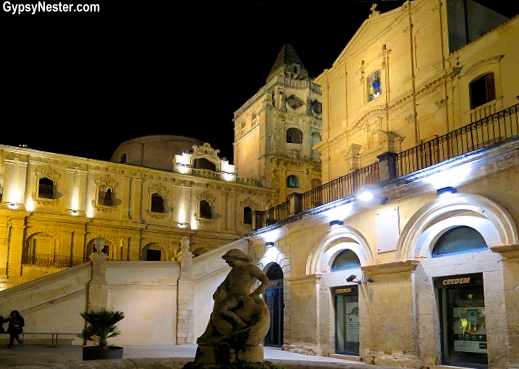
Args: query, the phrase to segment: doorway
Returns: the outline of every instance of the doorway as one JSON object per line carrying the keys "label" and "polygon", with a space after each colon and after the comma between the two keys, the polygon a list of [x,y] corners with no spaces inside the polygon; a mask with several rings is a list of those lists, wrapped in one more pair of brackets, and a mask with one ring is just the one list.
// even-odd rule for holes
{"label": "doorway", "polygon": [[335,287],[331,289],[334,301],[335,315],[335,353],[359,356],[359,320],[358,297],[358,286],[342,286],[340,287]]}
{"label": "doorway", "polygon": [[283,296],[283,272],[280,266],[276,263],[271,263],[267,265],[267,270],[266,274],[270,281],[268,289],[265,291],[264,295],[265,301],[270,313],[270,326],[264,341],[264,345],[267,346],[281,347],[283,343],[284,303]]}

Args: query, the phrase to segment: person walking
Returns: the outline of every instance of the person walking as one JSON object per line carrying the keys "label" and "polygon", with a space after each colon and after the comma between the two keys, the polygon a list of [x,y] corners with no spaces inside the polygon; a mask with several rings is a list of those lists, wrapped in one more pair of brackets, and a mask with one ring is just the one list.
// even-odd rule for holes
{"label": "person walking", "polygon": [[4,319],[3,322],[8,322],[8,327],[7,332],[10,336],[8,348],[13,348],[15,338],[21,346],[23,343],[19,336],[23,331],[24,323],[24,319],[17,310],[13,310],[10,314],[8,318]]}

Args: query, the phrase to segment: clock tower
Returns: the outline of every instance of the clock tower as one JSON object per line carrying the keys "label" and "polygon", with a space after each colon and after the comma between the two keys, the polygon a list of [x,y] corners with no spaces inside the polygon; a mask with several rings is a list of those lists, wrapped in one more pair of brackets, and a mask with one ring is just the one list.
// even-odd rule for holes
{"label": "clock tower", "polygon": [[321,88],[308,76],[308,72],[291,44],[285,44],[281,49],[268,75],[265,85],[240,108],[234,114],[234,163],[239,176],[258,180],[262,186],[279,190],[279,202],[283,202],[293,192],[303,193],[321,184],[321,169],[319,153],[312,148],[320,141],[322,127],[321,116]]}

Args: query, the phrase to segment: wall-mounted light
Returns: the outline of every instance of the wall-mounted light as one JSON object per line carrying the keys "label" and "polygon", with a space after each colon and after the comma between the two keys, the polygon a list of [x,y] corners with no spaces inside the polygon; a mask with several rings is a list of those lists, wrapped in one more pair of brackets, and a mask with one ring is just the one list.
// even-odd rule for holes
{"label": "wall-mounted light", "polygon": [[362,203],[369,206],[379,204],[384,204],[388,201],[388,197],[384,196],[380,188],[373,186],[368,186],[364,188],[359,192],[355,196],[355,198]]}
{"label": "wall-mounted light", "polygon": [[274,247],[274,242],[266,242],[265,246],[267,247],[265,248],[269,248]]}
{"label": "wall-mounted light", "polygon": [[[346,278],[346,281],[350,283],[354,283],[361,284],[362,282],[362,280],[358,280],[356,275],[353,274]],[[371,283],[373,282],[373,279],[369,278],[365,280],[368,282]]]}
{"label": "wall-mounted light", "polygon": [[451,195],[457,192],[456,188],[450,186],[448,187],[441,188],[437,190],[437,196],[439,197],[443,197]]}
{"label": "wall-mounted light", "polygon": [[330,227],[337,227],[343,225],[343,221],[337,220],[332,220],[331,222],[330,220],[330,224],[329,222]]}
{"label": "wall-mounted light", "polygon": [[346,278],[346,281],[351,283],[352,282],[356,283],[360,283],[360,281],[357,281],[356,278],[357,276],[353,274],[351,275],[350,276]]}
{"label": "wall-mounted light", "polygon": [[76,210],[72,210],[71,213],[73,216],[77,216],[78,215],[78,211]]}
{"label": "wall-mounted light", "polygon": [[8,207],[12,209],[16,208],[16,204],[11,202],[12,203],[9,203]]}

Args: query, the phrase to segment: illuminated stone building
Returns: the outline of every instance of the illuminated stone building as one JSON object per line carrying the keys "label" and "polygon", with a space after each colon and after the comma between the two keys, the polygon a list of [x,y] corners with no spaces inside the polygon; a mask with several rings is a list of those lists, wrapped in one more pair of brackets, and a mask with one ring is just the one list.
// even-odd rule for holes
{"label": "illuminated stone building", "polygon": [[[515,369],[519,367],[519,119],[518,111],[519,17],[508,19],[470,0],[414,0],[386,13],[378,13],[375,7],[331,67],[314,79],[321,89],[309,84],[296,88],[306,77],[296,78],[286,65],[282,71],[290,82],[282,88],[283,95],[276,96],[276,85],[282,77],[268,78],[266,87],[235,113],[235,164],[239,174],[263,184],[264,200],[252,209],[252,229],[229,243],[193,258],[190,234],[181,239],[180,262],[104,261],[98,252],[92,262],[1,292],[0,309],[17,305],[37,331],[47,329],[44,316],[61,316],[61,328],[71,331],[82,327],[76,313],[86,306],[107,306],[124,310],[129,320],[122,322],[117,344],[168,344],[193,343],[204,330],[213,305],[206,302],[229,270],[220,256],[233,247],[248,252],[271,279],[271,287],[264,293],[273,321],[264,343],[305,354],[336,355],[374,364],[421,369],[470,368]],[[309,149],[287,141],[290,128],[300,129],[303,138],[314,135],[314,112],[321,114],[322,130]],[[142,318],[151,310],[165,325],[147,338],[135,333],[145,328]],[[322,185],[313,187],[314,158],[314,152],[320,152]],[[285,184],[288,176],[306,174],[299,190]],[[270,203],[269,186],[281,191],[277,203]],[[302,100],[308,108],[277,105]],[[258,166],[240,167],[248,161],[260,162]],[[327,35],[327,40],[340,40],[342,35]],[[42,298],[26,299],[42,290]],[[286,153],[281,164],[275,155]],[[322,100],[312,93],[322,90]],[[123,159],[123,149],[114,160]],[[250,149],[244,143],[251,137]],[[322,101],[322,109],[313,100]]]}
{"label": "illuminated stone building", "polygon": [[[267,340],[290,350],[311,354],[342,355],[374,364],[414,368],[519,368],[519,185],[519,116],[518,111],[519,59],[519,42],[519,17],[507,18],[471,0],[415,0],[382,14],[375,7],[332,66],[314,80],[322,87],[322,141],[313,148],[321,153],[323,185],[256,215],[257,229],[248,235],[251,252],[265,270],[278,270],[273,287],[265,292],[276,324]],[[341,38],[337,35],[325,35],[327,39]]]}
{"label": "illuminated stone building", "polygon": [[99,235],[105,239],[104,250],[110,260],[129,261],[166,261],[179,259],[180,241],[184,236],[190,238],[192,254],[197,255],[234,241],[251,230],[253,212],[277,201],[277,192],[261,187],[259,181],[238,176],[234,166],[218,156],[218,151],[195,139],[175,136],[148,136],[123,142],[115,151],[111,162],[95,160],[39,151],[23,147],[0,146],[0,171],[2,191],[2,204],[0,210],[0,272],[2,288],[11,287],[89,260],[95,240]]}
{"label": "illuminated stone building", "polygon": [[280,199],[284,200],[293,193],[303,193],[321,184],[319,153],[312,148],[321,140],[321,117],[322,113],[321,88],[308,76],[308,72],[291,44],[286,44],[281,49],[271,69],[264,86],[239,109],[234,114],[235,130],[234,153],[234,163],[241,175],[258,180],[265,187],[279,190]]}

